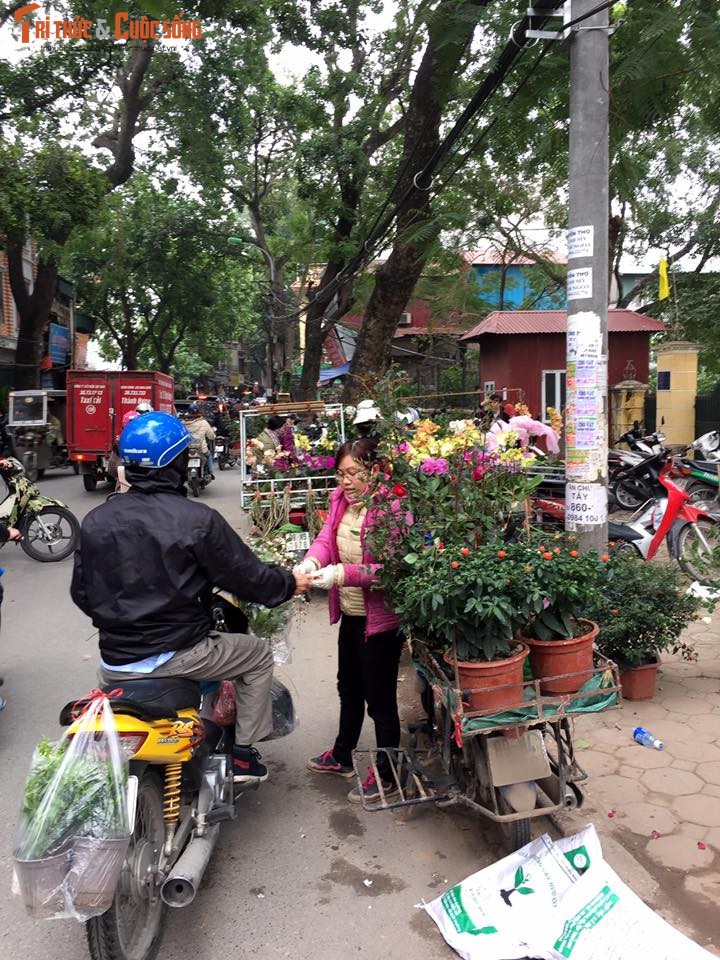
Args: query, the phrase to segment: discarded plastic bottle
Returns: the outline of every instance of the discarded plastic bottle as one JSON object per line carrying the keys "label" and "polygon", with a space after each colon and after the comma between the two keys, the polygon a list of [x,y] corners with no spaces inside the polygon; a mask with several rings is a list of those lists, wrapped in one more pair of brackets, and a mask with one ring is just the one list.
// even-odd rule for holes
{"label": "discarded plastic bottle", "polygon": [[639,726],[633,732],[633,739],[638,743],[646,747],[653,748],[659,750],[663,750],[664,746],[664,742],[654,737],[653,734],[643,727]]}

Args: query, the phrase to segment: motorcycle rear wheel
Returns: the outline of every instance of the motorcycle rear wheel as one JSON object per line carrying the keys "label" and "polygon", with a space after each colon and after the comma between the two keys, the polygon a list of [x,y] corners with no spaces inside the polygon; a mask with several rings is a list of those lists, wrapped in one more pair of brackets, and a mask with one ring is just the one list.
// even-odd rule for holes
{"label": "motorcycle rear wheel", "polygon": [[52,505],[44,507],[36,513],[25,515],[22,522],[22,534],[21,547],[28,556],[40,562],[56,562],[64,559],[74,552],[79,538],[79,522],[70,510],[63,506]]}
{"label": "motorcycle rear wheel", "polygon": [[638,493],[636,488],[628,482],[620,480],[616,485],[612,492],[619,506],[624,510],[634,511],[643,503],[646,498],[640,493]]}
{"label": "motorcycle rear wheel", "polygon": [[679,564],[685,573],[692,579],[709,586],[720,586],[720,523],[707,519],[700,519],[694,524],[688,523],[679,531],[678,540]]}
{"label": "motorcycle rear wheel", "polygon": [[199,496],[200,488],[200,480],[196,477],[192,477],[194,478],[190,478],[189,483],[193,496],[197,498]]}
{"label": "motorcycle rear wheel", "polygon": [[147,770],[139,782],[135,828],[112,905],[103,915],[86,921],[86,933],[91,960],[153,960],[160,947],[167,910],[161,898],[159,886],[153,882],[153,868],[157,865],[164,841],[163,810],[162,806],[163,788],[159,777],[155,771]]}

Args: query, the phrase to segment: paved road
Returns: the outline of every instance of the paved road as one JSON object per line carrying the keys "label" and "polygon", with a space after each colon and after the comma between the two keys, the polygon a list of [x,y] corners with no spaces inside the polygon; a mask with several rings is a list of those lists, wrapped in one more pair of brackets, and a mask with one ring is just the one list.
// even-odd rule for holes
{"label": "paved road", "polygon": [[[271,768],[271,781],[243,801],[238,821],[226,825],[197,900],[186,911],[172,911],[159,960],[241,960],[250,956],[267,960],[338,960],[352,956],[375,960],[441,960],[454,956],[425,914],[414,907],[422,898],[429,899],[502,854],[476,820],[459,813],[424,808],[406,823],[390,813],[366,814],[345,802],[348,784],[305,771],[305,758],[331,744],[336,718],[334,631],[329,629],[321,598],[312,602],[290,665],[283,670],[296,689],[302,726],[290,737],[269,746],[265,753]],[[9,706],[0,716],[0,809],[6,812],[0,830],[0,890],[9,891],[14,833],[22,788],[33,746],[43,734],[57,735],[59,706],[91,688],[95,680],[96,642],[92,625],[71,603],[68,592],[72,563],[39,564],[11,545],[0,553],[5,591],[0,662]],[[26,917],[18,899],[0,893],[0,958],[80,960],[86,955],[83,929],[73,921],[38,922]],[[86,494],[79,479],[68,473],[51,473],[40,483],[44,493],[62,498],[79,517],[102,501],[105,491]],[[242,530],[237,470],[221,474],[202,497]]]}

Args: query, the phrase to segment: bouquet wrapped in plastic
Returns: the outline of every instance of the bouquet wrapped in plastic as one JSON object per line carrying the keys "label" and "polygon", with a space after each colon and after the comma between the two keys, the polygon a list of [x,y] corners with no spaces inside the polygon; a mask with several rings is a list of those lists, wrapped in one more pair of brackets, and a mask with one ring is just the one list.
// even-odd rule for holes
{"label": "bouquet wrapped in plastic", "polygon": [[112,712],[106,695],[99,693],[88,702],[84,711],[59,742],[41,741],[35,751],[23,798],[17,846],[14,855],[13,892],[22,894],[27,912],[35,918],[70,917],[83,921],[105,912],[111,905],[129,843],[130,827],[128,804],[128,765],[121,748]]}

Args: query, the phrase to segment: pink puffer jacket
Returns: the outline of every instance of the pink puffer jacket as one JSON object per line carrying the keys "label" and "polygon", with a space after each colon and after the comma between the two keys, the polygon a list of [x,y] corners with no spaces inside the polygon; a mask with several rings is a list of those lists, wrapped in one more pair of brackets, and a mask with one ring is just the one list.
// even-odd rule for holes
{"label": "pink puffer jacket", "polygon": [[[349,587],[360,587],[363,591],[367,620],[367,636],[395,629],[399,626],[399,617],[386,607],[384,591],[373,587],[377,583],[376,572],[380,566],[365,547],[365,533],[377,513],[377,507],[371,507],[365,515],[360,534],[363,547],[363,564],[344,564],[344,586]],[[343,490],[339,487],[331,493],[328,518],[306,555],[316,559],[322,567],[340,563],[337,541],[337,530],[348,503]],[[337,623],[341,615],[339,590],[334,586],[329,593],[330,623]]]}

